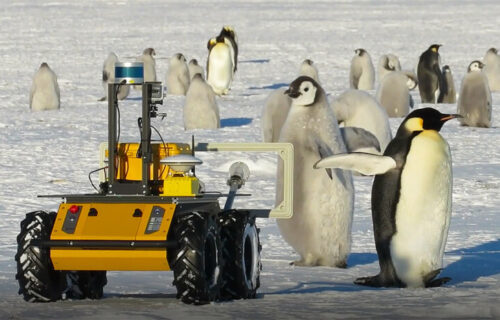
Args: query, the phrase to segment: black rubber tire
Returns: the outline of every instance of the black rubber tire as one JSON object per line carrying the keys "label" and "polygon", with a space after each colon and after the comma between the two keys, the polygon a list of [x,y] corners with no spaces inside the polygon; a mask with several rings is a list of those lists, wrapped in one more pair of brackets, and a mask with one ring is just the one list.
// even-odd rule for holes
{"label": "black rubber tire", "polygon": [[15,258],[17,265],[17,269],[16,278],[19,283],[19,294],[22,294],[26,301],[35,302],[46,302],[55,301],[61,298],[62,292],[65,286],[64,272],[59,271],[55,271],[50,258],[50,250],[46,248],[35,247],[30,245],[31,240],[49,240],[56,214],[55,212],[36,211],[26,214],[25,218],[21,223],[21,230],[17,237],[18,249]]}
{"label": "black rubber tire", "polygon": [[178,249],[168,251],[168,260],[171,268],[174,274],[174,279],[173,283],[177,289],[177,298],[188,304],[205,304],[219,299],[221,282],[220,271],[222,268],[222,256],[219,229],[216,216],[203,213],[193,212],[176,217],[171,228],[173,239],[177,240],[179,244]]}
{"label": "black rubber tire", "polygon": [[221,213],[220,218],[223,259],[225,263],[222,275],[222,281],[221,296],[225,299],[244,299],[255,298],[257,290],[260,286],[260,273],[262,266],[260,257],[261,247],[259,239],[259,229],[256,228],[255,221],[255,217],[250,217],[246,212],[240,211],[233,210]]}
{"label": "black rubber tire", "polygon": [[101,299],[103,296],[103,289],[107,282],[106,271],[71,271],[67,273],[67,277],[68,289],[66,293],[66,298],[77,299]]}

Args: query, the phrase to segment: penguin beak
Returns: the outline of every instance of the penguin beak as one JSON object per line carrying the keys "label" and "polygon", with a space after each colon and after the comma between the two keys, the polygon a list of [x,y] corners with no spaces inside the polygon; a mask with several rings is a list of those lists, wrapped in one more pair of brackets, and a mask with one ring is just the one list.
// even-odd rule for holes
{"label": "penguin beak", "polygon": [[296,98],[300,96],[301,94],[300,92],[296,91],[294,91],[289,88],[290,89],[288,89],[283,93],[285,94],[292,98]]}
{"label": "penguin beak", "polygon": [[462,118],[464,117],[459,114],[447,114],[443,115],[440,119],[440,121],[444,123],[445,122],[452,119],[458,118]]}

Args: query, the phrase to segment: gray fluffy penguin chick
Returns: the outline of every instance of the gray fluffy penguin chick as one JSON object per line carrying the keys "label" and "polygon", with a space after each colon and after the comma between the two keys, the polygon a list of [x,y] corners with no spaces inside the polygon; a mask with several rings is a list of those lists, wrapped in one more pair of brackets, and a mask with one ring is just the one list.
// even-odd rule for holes
{"label": "gray fluffy penguin chick", "polygon": [[198,129],[215,129],[220,128],[220,122],[219,109],[216,101],[215,94],[210,86],[205,81],[200,74],[196,74],[193,78],[187,92],[183,111],[184,127],[185,130]]}
{"label": "gray fluffy penguin chick", "polygon": [[[340,170],[314,170],[313,165],[320,159],[338,153],[346,153],[346,147],[340,133],[337,121],[328,103],[325,92],[317,82],[310,77],[300,76],[290,84],[290,88],[286,92],[292,99],[292,105],[280,135],[279,141],[292,143],[294,147],[294,169],[293,216],[289,219],[279,219],[277,223],[284,240],[292,246],[300,256],[300,260],[293,262],[296,266],[322,266],[345,267],[351,244],[351,234],[354,192],[351,172]],[[281,203],[283,199],[282,191],[282,166],[278,162],[278,171],[276,203]]]}
{"label": "gray fluffy penguin chick", "polygon": [[[156,65],[154,57],[156,54],[155,50],[152,48],[146,48],[141,56],[137,57],[136,61],[141,62],[143,62],[144,78],[144,82],[152,82],[157,81],[156,70]],[[137,90],[142,90],[140,85],[137,85],[133,88]]]}
{"label": "gray fluffy penguin chick", "polygon": [[204,71],[203,67],[199,65],[197,60],[195,59],[191,59],[188,64],[188,68],[190,77],[191,80],[193,78],[195,74],[201,74],[202,78],[205,78]]}
{"label": "gray fluffy penguin chick", "polygon": [[447,90],[443,97],[443,103],[446,103],[451,104],[456,103],[456,93],[453,76],[450,67],[446,65],[442,67],[442,72],[444,76],[446,82]]}
{"label": "gray fluffy penguin chick", "polygon": [[60,109],[60,92],[56,74],[50,68],[47,63],[43,62],[35,74],[33,78],[29,101],[30,109],[35,111]]}
{"label": "gray fluffy penguin chick", "polygon": [[350,76],[350,88],[362,90],[371,90],[374,88],[375,74],[374,67],[370,56],[366,50],[360,48],[355,50],[355,56],[351,59]]}
{"label": "gray fluffy penguin chick", "polygon": [[313,78],[316,82],[320,83],[318,72],[318,70],[315,65],[313,61],[309,59],[305,59],[302,63],[299,70],[299,75],[309,76],[309,77]]}
{"label": "gray fluffy penguin chick", "polygon": [[381,82],[384,76],[389,73],[393,71],[400,71],[401,69],[401,65],[399,60],[397,56],[393,54],[385,54],[381,56],[379,60],[377,69],[379,82]]}
{"label": "gray fluffy penguin chick", "polygon": [[462,125],[476,127],[491,127],[492,111],[492,98],[486,75],[482,71],[483,63],[477,60],[475,60],[469,65],[467,74],[464,77],[462,81],[457,107],[457,111],[463,118],[458,119]]}
{"label": "gray fluffy penguin chick", "polygon": [[[102,83],[104,90],[104,96],[98,101],[106,101],[108,92],[108,83],[115,83],[115,64],[120,61],[117,56],[114,52],[110,52],[105,60],[103,64]],[[122,100],[126,98],[130,91],[130,86],[126,85],[121,85],[119,89],[117,96],[118,100]]]}
{"label": "gray fluffy penguin chick", "polygon": [[486,53],[483,62],[485,65],[483,71],[486,75],[488,79],[489,86],[491,91],[500,91],[500,57],[496,48],[490,48]]}
{"label": "gray fluffy penguin chick", "polygon": [[417,85],[417,77],[413,71],[395,71],[388,74],[383,78],[381,83],[380,83],[376,93],[376,99],[386,111],[389,117],[405,117],[409,112],[411,106],[411,100],[410,91],[414,89]]}
{"label": "gray fluffy penguin chick", "polygon": [[331,105],[332,109],[339,124],[342,124],[346,127],[356,127],[364,129],[373,134],[378,140],[380,147],[380,154],[382,154],[392,137],[388,116],[384,108],[380,106],[376,99],[366,92],[361,90],[349,89],[334,99]]}
{"label": "gray fluffy penguin chick", "polygon": [[166,77],[166,85],[168,94],[175,95],[185,95],[189,87],[190,83],[190,79],[189,70],[184,55],[180,53],[177,53],[169,59],[169,65]]}

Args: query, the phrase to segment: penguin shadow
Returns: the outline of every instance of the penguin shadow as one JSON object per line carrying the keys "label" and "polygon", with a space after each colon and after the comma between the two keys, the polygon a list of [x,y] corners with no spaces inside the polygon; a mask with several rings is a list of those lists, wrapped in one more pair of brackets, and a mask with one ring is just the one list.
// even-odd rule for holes
{"label": "penguin shadow", "polygon": [[447,254],[457,255],[461,256],[461,258],[445,267],[442,272],[442,276],[451,277],[450,284],[457,284],[472,281],[476,281],[481,277],[486,277],[500,274],[500,239],[482,244],[469,248],[461,249],[449,252]]}
{"label": "penguin shadow", "polygon": [[134,294],[112,293],[105,293],[103,299],[120,298],[144,299],[170,299],[177,300],[176,295],[175,293],[167,294],[163,293],[139,294],[138,293]]}
{"label": "penguin shadow", "polygon": [[322,281],[314,281],[312,282],[299,282],[293,287],[272,292],[265,293],[261,294],[264,296],[269,295],[275,295],[298,294],[310,294],[328,292],[354,292],[359,291],[364,289],[362,287],[347,283],[332,282]]}
{"label": "penguin shadow", "polygon": [[251,123],[253,119],[251,118],[225,118],[227,119],[222,119],[220,120],[221,128],[230,127],[237,127],[247,125]]}
{"label": "penguin shadow", "polygon": [[347,263],[348,267],[348,268],[360,265],[364,265],[373,263],[374,262],[378,261],[378,257],[377,254],[373,253],[351,253],[348,257]]}
{"label": "penguin shadow", "polygon": [[249,87],[249,90],[257,90],[270,89],[275,90],[283,87],[287,87],[291,84],[287,83],[276,83],[274,84],[262,86],[253,86]]}
{"label": "penguin shadow", "polygon": [[238,63],[249,63],[260,64],[269,63],[270,61],[270,59],[252,59],[250,60],[246,60],[238,61]]}

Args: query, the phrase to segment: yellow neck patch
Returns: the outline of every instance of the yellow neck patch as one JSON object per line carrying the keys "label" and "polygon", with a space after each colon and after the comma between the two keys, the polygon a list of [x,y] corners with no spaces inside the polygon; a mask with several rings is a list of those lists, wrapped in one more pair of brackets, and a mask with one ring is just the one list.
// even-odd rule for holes
{"label": "yellow neck patch", "polygon": [[434,47],[431,49],[433,52],[437,52],[439,50],[435,47]]}
{"label": "yellow neck patch", "polygon": [[417,131],[422,131],[423,129],[423,119],[421,118],[411,118],[405,123],[405,127],[408,131],[412,132]]}

